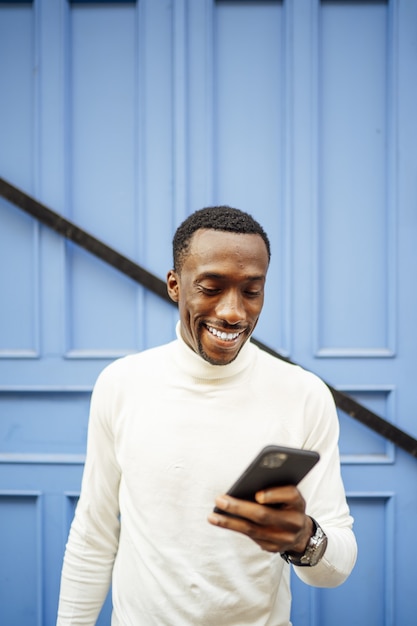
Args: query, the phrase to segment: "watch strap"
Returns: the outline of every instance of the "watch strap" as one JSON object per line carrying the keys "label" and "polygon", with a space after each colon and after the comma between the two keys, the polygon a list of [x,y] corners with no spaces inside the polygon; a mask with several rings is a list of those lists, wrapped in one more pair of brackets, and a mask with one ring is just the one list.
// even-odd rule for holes
{"label": "watch strap", "polygon": [[311,517],[313,523],[314,531],[309,541],[303,554],[293,554],[286,552],[281,553],[281,557],[288,563],[298,566],[307,566],[311,567],[316,565],[320,561],[323,556],[327,546],[327,537],[323,530],[316,520]]}

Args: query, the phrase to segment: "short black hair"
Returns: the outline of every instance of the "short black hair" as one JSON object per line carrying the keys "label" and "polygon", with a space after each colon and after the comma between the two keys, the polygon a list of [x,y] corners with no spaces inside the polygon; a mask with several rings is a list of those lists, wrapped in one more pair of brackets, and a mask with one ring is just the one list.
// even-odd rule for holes
{"label": "short black hair", "polygon": [[185,258],[189,250],[190,241],[194,233],[198,230],[203,229],[207,229],[223,231],[244,234],[257,234],[261,236],[265,244],[269,261],[271,255],[269,238],[260,224],[249,214],[239,209],[224,205],[207,207],[196,211],[184,220],[177,229],[173,238],[173,256],[174,270],[180,272]]}

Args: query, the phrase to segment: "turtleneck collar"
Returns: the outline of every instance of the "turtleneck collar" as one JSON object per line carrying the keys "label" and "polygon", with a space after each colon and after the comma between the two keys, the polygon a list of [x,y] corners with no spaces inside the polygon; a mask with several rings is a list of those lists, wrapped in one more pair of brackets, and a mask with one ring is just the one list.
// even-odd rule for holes
{"label": "turtleneck collar", "polygon": [[256,347],[248,340],[242,348],[235,360],[226,365],[214,365],[206,361],[186,344],[181,335],[181,324],[179,320],[176,326],[177,346],[177,354],[180,367],[189,375],[195,378],[208,380],[223,379],[227,379],[240,373],[250,365],[256,357]]}

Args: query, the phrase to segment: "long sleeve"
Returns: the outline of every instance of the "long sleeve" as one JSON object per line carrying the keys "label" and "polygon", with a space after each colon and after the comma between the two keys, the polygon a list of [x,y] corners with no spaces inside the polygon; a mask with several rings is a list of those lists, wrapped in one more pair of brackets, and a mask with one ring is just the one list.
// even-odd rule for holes
{"label": "long sleeve", "polygon": [[119,513],[118,496],[120,472],[115,456],[113,436],[110,426],[109,411],[106,389],[106,372],[98,378],[92,397],[88,433],[86,464],[84,470],[81,493],[67,543],[63,566],[57,626],[94,626],[109,589],[114,561],[118,546],[119,530]]}
{"label": "long sleeve", "polygon": [[295,566],[294,569],[299,578],[308,584],[319,587],[335,587],[344,582],[353,569],[357,554],[356,540],[352,529],[353,521],[346,502],[345,492],[341,476],[338,444],[339,426],[335,405],[329,391],[322,381],[316,378],[316,386],[322,387],[321,393],[314,394],[311,406],[307,407],[306,413],[315,421],[304,447],[318,450],[321,455],[320,461],[310,476],[301,483],[301,491],[307,495],[307,513],[316,519],[328,536],[328,546],[321,562],[313,568]]}

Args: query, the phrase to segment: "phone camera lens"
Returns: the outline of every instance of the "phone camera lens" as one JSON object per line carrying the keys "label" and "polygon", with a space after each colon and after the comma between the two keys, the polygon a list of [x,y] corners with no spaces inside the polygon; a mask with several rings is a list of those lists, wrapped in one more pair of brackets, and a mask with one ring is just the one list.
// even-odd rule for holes
{"label": "phone camera lens", "polygon": [[272,469],[279,467],[286,461],[287,455],[284,453],[271,452],[264,457],[262,463],[263,467],[267,468]]}

